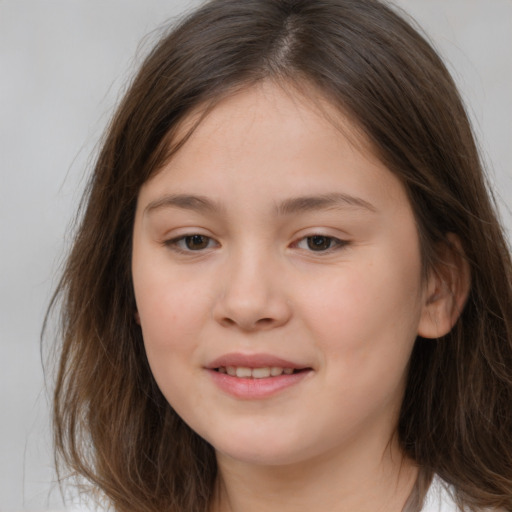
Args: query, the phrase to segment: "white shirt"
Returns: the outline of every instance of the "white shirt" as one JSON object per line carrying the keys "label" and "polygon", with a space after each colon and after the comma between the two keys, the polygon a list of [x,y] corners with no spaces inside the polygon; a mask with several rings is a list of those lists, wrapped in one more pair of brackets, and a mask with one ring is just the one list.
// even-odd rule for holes
{"label": "white shirt", "polygon": [[422,512],[460,512],[447,487],[440,478],[434,477],[428,492],[425,498],[422,510]]}

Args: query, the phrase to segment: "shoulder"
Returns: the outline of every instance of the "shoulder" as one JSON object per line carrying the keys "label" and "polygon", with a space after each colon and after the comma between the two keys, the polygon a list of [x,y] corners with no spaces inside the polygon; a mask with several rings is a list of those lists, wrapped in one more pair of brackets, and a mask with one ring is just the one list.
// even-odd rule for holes
{"label": "shoulder", "polygon": [[[425,498],[421,512],[463,512],[457,505],[453,495],[453,489],[440,478],[435,476],[431,484],[428,492]],[[481,512],[505,512],[505,511],[493,509],[494,510],[486,509],[482,509]]]}
{"label": "shoulder", "polygon": [[429,490],[425,498],[421,512],[460,512],[460,510],[457,506],[453,497],[450,487],[439,478],[440,477],[435,476],[429,488]]}

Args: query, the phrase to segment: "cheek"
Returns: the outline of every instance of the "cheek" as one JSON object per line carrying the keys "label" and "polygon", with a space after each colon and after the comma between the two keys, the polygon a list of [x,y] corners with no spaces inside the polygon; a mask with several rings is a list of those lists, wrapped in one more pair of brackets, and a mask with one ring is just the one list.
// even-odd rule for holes
{"label": "cheek", "polygon": [[187,415],[187,411],[201,406],[196,395],[187,391],[190,387],[191,379],[197,378],[201,368],[198,357],[200,332],[204,317],[204,307],[193,288],[180,287],[176,280],[172,280],[172,287],[160,278],[156,281],[150,281],[140,287],[137,298],[145,350],[152,373],[160,389],[169,403],[182,415]]}
{"label": "cheek", "polygon": [[199,330],[209,316],[208,297],[203,286],[192,279],[187,279],[183,273],[170,272],[152,259],[153,265],[138,268],[134,268],[134,285],[138,312],[147,354],[151,364],[163,357],[172,361],[192,352],[197,344]]}
{"label": "cheek", "polygon": [[397,370],[406,364],[415,339],[421,311],[420,276],[419,257],[405,258],[398,260],[392,252],[388,254],[380,252],[378,258],[370,258],[339,270],[334,278],[330,276],[322,282],[316,282],[314,288],[305,283],[303,293],[302,310],[311,330],[315,331],[315,338],[318,344],[322,344],[323,352],[327,357],[326,364],[331,360],[343,364],[350,373],[355,368],[373,367],[375,370],[381,367],[381,361],[385,360],[391,367],[396,360]]}

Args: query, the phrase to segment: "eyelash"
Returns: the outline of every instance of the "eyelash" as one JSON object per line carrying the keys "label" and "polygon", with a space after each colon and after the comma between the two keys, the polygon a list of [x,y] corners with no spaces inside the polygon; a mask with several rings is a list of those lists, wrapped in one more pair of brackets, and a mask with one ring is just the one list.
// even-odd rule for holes
{"label": "eyelash", "polygon": [[[306,242],[307,246],[307,250],[311,252],[320,253],[329,253],[341,249],[349,244],[348,241],[339,239],[335,237],[325,235],[317,234],[312,235],[301,238],[298,242],[294,243],[294,246],[299,247],[301,242]],[[322,242],[327,242],[328,246],[324,249],[318,250],[312,248],[312,244],[317,246],[315,248],[322,247]]]}
{"label": "eyelash", "polygon": [[[164,245],[178,252],[186,254],[196,252],[201,252],[204,250],[212,248],[208,247],[212,241],[215,245],[219,245],[213,238],[200,234],[194,233],[181,236],[164,242]],[[196,249],[191,249],[187,244],[188,241],[193,241],[191,240],[195,238],[200,238],[206,241],[207,246]]]}
{"label": "eyelash", "polygon": [[[303,237],[293,243],[292,246],[314,253],[324,254],[339,250],[349,245],[349,241],[330,236],[318,234],[315,234]],[[196,252],[199,253],[205,250],[212,248],[211,243],[215,246],[220,245],[213,238],[200,234],[187,234],[164,242],[164,245],[176,251],[184,254],[188,254]],[[190,248],[189,243],[194,241],[194,238],[196,242],[202,241],[205,245],[196,249]],[[307,248],[299,247],[304,241],[307,245]],[[311,246],[317,245],[315,249]]]}

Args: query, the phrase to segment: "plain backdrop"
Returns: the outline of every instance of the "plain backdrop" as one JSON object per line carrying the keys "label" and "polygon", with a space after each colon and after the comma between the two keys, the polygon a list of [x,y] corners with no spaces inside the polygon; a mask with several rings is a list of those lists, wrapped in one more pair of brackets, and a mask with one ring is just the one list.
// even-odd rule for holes
{"label": "plain backdrop", "polygon": [[[93,160],[98,141],[127,81],[155,39],[164,22],[197,5],[198,1],[156,0],[0,0],[0,400],[0,512],[62,510],[64,506],[55,487],[49,428],[48,392],[45,387],[40,352],[40,332],[45,312],[71,237],[70,224]],[[500,201],[500,208],[507,230],[512,231],[512,172],[512,0],[401,0],[396,2],[416,18],[444,57],[462,91]]]}

